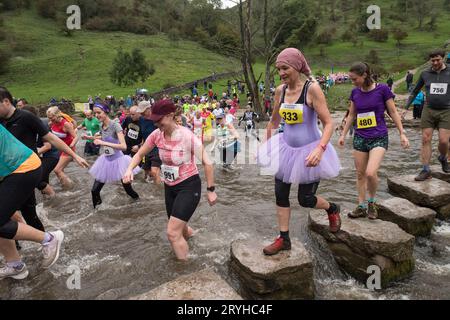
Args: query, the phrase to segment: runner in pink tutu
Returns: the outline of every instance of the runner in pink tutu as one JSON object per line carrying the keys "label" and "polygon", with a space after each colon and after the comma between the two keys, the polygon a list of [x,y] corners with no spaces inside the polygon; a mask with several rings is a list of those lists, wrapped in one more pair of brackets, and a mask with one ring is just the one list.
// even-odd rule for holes
{"label": "runner in pink tutu", "polygon": [[[98,118],[102,125],[101,132],[94,137],[87,137],[90,139],[95,139],[93,144],[101,146],[102,155],[97,160],[89,172],[96,179],[92,191],[92,196],[94,208],[102,203],[100,192],[105,184],[114,182],[121,181],[123,176],[132,160],[130,156],[122,154],[127,148],[122,128],[119,123],[111,120],[108,115],[110,111],[106,105],[97,103],[94,107],[95,116]],[[127,194],[134,199],[139,199],[138,195],[133,189],[130,182],[126,184],[121,182]],[[135,169],[135,174],[139,172],[139,169]]]}
{"label": "runner in pink tutu", "polygon": [[[329,142],[333,133],[333,122],[323,93],[319,85],[308,80],[303,80],[301,74],[309,76],[311,71],[303,55],[298,49],[289,48],[281,52],[276,63],[283,84],[277,88],[275,96],[275,105],[272,117],[267,129],[267,142],[260,147],[258,153],[258,164],[269,173],[275,176],[275,186],[278,220],[280,235],[274,242],[263,250],[266,255],[273,255],[282,250],[290,250],[291,246],[289,235],[290,206],[289,197],[290,189],[292,184],[299,184],[298,198],[300,205],[307,208],[324,209],[328,214],[330,231],[334,233],[339,231],[341,225],[339,205],[329,202],[322,198],[315,195],[321,179],[329,179],[339,176],[340,162],[335,150]],[[273,131],[279,127],[282,117],[286,124],[283,132],[272,137]],[[324,131],[322,135],[317,124],[319,119],[324,124]]]}

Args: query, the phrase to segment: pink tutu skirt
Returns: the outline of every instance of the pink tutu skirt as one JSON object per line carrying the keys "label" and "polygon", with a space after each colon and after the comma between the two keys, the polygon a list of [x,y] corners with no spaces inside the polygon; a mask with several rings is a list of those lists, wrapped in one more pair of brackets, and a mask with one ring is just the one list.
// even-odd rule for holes
{"label": "pink tutu skirt", "polygon": [[[110,183],[120,181],[125,173],[128,167],[132,160],[131,156],[124,155],[122,151],[116,151],[115,155],[109,156],[102,155],[98,158],[92,167],[89,172],[96,180],[102,183]],[[140,169],[138,166],[137,168],[133,170],[134,174],[139,173]]]}
{"label": "pink tutu skirt", "polygon": [[272,175],[285,183],[294,184],[307,184],[317,182],[324,179],[331,179],[338,176],[341,168],[340,162],[337,153],[331,144],[328,145],[326,150],[323,155],[320,164],[316,167],[312,168],[306,167],[306,159],[311,152],[318,146],[320,140],[316,141],[304,146],[296,148],[287,145],[283,138],[283,132],[276,135],[259,147],[257,158],[258,165],[261,167],[265,174]]}

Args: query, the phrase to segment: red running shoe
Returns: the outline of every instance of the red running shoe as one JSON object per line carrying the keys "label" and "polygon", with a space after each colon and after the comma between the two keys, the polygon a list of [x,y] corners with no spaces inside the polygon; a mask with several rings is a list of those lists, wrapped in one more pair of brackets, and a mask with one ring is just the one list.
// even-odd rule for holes
{"label": "red running shoe", "polygon": [[288,240],[284,239],[279,236],[280,237],[277,237],[273,243],[263,249],[264,254],[267,255],[274,255],[283,250],[290,250],[291,248],[291,243],[289,239]]}
{"label": "red running shoe", "polygon": [[337,206],[337,210],[334,212],[330,214],[328,214],[330,232],[335,233],[336,233],[340,230],[341,226],[340,210],[340,206],[339,205],[335,205]]}

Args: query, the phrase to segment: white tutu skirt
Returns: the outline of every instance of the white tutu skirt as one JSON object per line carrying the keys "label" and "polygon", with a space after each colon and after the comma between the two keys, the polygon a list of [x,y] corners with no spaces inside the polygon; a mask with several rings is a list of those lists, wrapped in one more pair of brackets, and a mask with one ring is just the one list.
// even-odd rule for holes
{"label": "white tutu skirt", "polygon": [[320,164],[315,168],[306,167],[306,159],[311,152],[319,145],[320,140],[316,141],[304,146],[296,148],[287,145],[283,138],[283,132],[276,135],[259,147],[258,151],[257,160],[258,165],[262,168],[263,173],[269,175],[273,175],[278,179],[285,183],[294,184],[307,184],[317,182],[324,179],[331,179],[338,176],[341,168],[340,162],[337,153],[333,146],[329,144],[322,157]]}
{"label": "white tutu skirt", "polygon": [[[96,180],[102,183],[110,183],[114,182],[121,181],[123,176],[132,160],[131,156],[124,155],[122,151],[117,151],[113,156],[107,156],[103,155],[98,158],[92,167],[89,172]],[[139,173],[140,169],[138,166],[137,168],[133,170],[134,174]]]}

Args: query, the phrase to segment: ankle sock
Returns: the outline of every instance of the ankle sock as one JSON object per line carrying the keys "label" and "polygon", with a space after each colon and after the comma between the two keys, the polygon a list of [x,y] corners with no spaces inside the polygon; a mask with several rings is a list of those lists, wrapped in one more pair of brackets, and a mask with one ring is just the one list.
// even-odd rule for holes
{"label": "ankle sock", "polygon": [[332,214],[336,212],[337,212],[338,208],[336,204],[332,203],[330,203],[330,208],[327,210],[326,210],[328,214]]}
{"label": "ankle sock", "polygon": [[42,243],[42,245],[44,245],[48,243],[53,240],[53,236],[50,233],[46,232],[45,232],[44,239]]}
{"label": "ankle sock", "polygon": [[15,269],[21,269],[24,265],[25,264],[21,261],[14,261],[10,262],[7,262],[7,266]]}
{"label": "ankle sock", "polygon": [[368,203],[375,203],[375,198],[369,198],[368,201]]}
{"label": "ankle sock", "polygon": [[432,171],[430,169],[430,165],[424,165],[423,168],[424,171],[428,172]]}
{"label": "ankle sock", "polygon": [[290,240],[289,235],[289,231],[283,232],[284,231],[280,231],[280,237],[284,239],[285,240]]}

